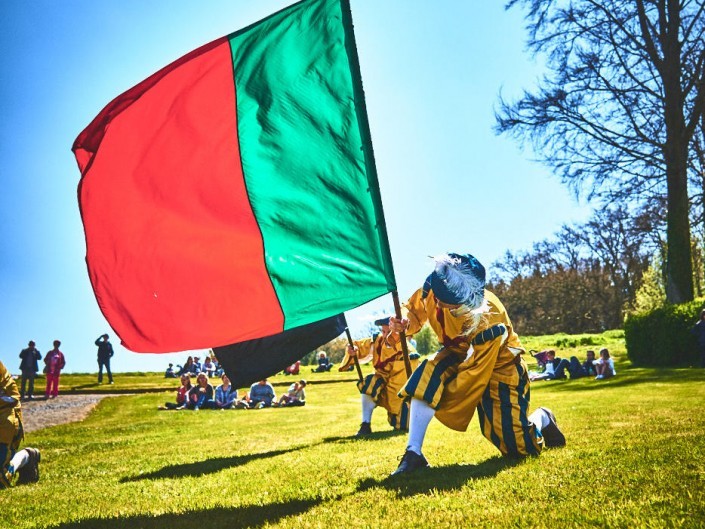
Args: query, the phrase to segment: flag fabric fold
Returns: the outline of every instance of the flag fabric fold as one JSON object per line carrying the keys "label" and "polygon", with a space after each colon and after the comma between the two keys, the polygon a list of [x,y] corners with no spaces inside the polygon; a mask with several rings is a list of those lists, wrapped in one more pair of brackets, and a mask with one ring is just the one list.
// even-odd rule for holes
{"label": "flag fabric fold", "polygon": [[205,45],[170,64],[109,103],[75,141],[73,148],[81,173],[78,195],[86,238],[86,265],[99,307],[126,347],[138,352],[166,352],[222,346],[265,337],[331,318],[396,289],[368,126],[348,0],[303,0],[239,31]]}
{"label": "flag fabric fold", "polygon": [[302,326],[268,337],[243,342],[226,346],[213,348],[216,357],[231,381],[233,387],[241,388],[280,372],[307,354],[340,335],[346,327],[346,321],[342,314]]}

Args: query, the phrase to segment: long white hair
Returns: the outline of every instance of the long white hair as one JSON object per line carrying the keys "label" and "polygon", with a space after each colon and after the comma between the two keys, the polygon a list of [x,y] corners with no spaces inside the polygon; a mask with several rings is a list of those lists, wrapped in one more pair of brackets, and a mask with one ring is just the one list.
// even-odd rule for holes
{"label": "long white hair", "polygon": [[434,257],[436,274],[443,280],[449,290],[455,293],[459,299],[465,299],[460,308],[451,310],[451,314],[455,317],[465,317],[462,333],[466,335],[471,334],[480,324],[483,316],[487,311],[488,305],[484,297],[484,282],[481,278],[477,277],[471,268],[463,263],[460,259],[453,257],[446,253]]}

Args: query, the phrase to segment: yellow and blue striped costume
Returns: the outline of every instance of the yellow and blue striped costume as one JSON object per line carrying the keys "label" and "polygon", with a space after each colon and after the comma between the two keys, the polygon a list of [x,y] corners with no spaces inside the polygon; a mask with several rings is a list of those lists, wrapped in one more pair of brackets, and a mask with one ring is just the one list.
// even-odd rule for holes
{"label": "yellow and blue striped costume", "polygon": [[528,420],[530,389],[527,367],[521,355],[525,352],[515,332],[504,307],[495,295],[485,289],[484,295],[486,306],[476,327],[467,334],[462,331],[472,320],[472,315],[454,316],[448,308],[440,308],[432,290],[419,289],[403,308],[404,317],[410,320],[409,335],[416,334],[427,321],[445,347],[434,356],[423,362],[414,372],[400,392],[399,396],[417,398],[425,401],[436,410],[435,418],[453,430],[465,431],[477,408],[482,433],[506,456],[538,455],[543,447],[543,440],[540,433]]}
{"label": "yellow and blue striped costume", "polygon": [[[408,430],[409,418],[409,404],[408,399],[402,399],[398,394],[408,377],[406,373],[400,341],[390,344],[381,333],[373,342],[372,337],[354,342],[360,352],[365,352],[372,348],[372,363],[375,369],[374,373],[367,376],[357,384],[360,393],[369,395],[377,405],[386,409],[388,414],[388,422],[396,430]],[[412,370],[418,366],[418,355],[412,345],[407,341]]]}
{"label": "yellow and blue striped costume", "polygon": [[9,487],[13,481],[7,473],[8,466],[23,438],[22,418],[20,402],[20,394],[12,377],[3,364],[0,361],[0,396],[5,397],[11,397],[15,400],[13,403],[0,399],[0,488]]}

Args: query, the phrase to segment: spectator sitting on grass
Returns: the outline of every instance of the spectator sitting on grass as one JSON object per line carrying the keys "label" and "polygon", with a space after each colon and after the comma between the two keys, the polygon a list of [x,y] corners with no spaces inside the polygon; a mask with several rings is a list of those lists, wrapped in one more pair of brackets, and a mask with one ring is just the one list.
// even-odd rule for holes
{"label": "spectator sitting on grass", "polygon": [[168,367],[165,372],[165,378],[176,378],[176,374],[173,365],[173,363],[169,363]]}
{"label": "spectator sitting on grass", "polygon": [[595,378],[598,380],[610,378],[616,375],[616,371],[614,367],[614,362],[609,353],[608,349],[604,348],[600,350],[600,359],[596,360],[594,363],[597,374]]}
{"label": "spectator sitting on grass", "polygon": [[194,357],[193,359],[193,363],[191,367],[191,372],[197,376],[203,371],[202,366],[200,361],[200,357]]}
{"label": "spectator sitting on grass", "polygon": [[192,374],[193,364],[193,357],[189,356],[181,369],[178,373],[179,376],[187,373],[188,374]]}
{"label": "spectator sitting on grass", "polygon": [[188,408],[196,411],[202,408],[212,408],[215,406],[213,398],[214,398],[214,391],[213,387],[209,382],[207,375],[204,373],[199,373],[197,377],[197,383],[189,392],[189,397],[187,406]]}
{"label": "spectator sitting on grass", "polygon": [[295,363],[285,368],[284,373],[286,375],[298,375],[300,370],[300,365],[301,363],[298,359]]}
{"label": "spectator sitting on grass", "polygon": [[533,375],[531,376],[531,380],[550,380],[563,379],[567,378],[565,374],[565,370],[569,365],[569,361],[556,356],[555,350],[546,350],[546,356],[545,369],[542,373]]}
{"label": "spectator sitting on grass", "polygon": [[160,410],[167,410],[182,409],[186,408],[188,401],[188,395],[192,388],[190,375],[186,373],[181,375],[180,379],[181,383],[180,387],[177,389],[176,398],[176,402],[166,402],[164,406],[157,407]]}
{"label": "spectator sitting on grass", "polygon": [[586,353],[586,358],[585,362],[583,362],[582,366],[586,372],[587,376],[596,376],[597,374],[594,363],[595,361],[595,352],[592,350],[588,350]]}
{"label": "spectator sitting on grass", "polygon": [[248,407],[251,409],[258,408],[271,407],[276,397],[273,387],[266,379],[263,379],[251,386],[248,397]]}
{"label": "spectator sitting on grass", "polygon": [[222,374],[221,379],[222,383],[216,387],[215,394],[215,409],[232,409],[237,398],[237,391],[231,384],[229,378],[226,374]]}
{"label": "spectator sitting on grass", "polygon": [[212,360],[210,356],[207,356],[204,361],[202,368],[203,373],[204,372],[210,377],[214,376],[215,370],[215,365]]}
{"label": "spectator sitting on grass", "polygon": [[325,351],[321,351],[318,355],[318,366],[311,372],[326,372],[330,371],[333,365],[329,360]]}
{"label": "spectator sitting on grass", "polygon": [[307,384],[306,380],[301,380],[290,385],[286,394],[282,395],[278,403],[272,405],[281,407],[296,406],[304,406],[306,402],[305,388]]}

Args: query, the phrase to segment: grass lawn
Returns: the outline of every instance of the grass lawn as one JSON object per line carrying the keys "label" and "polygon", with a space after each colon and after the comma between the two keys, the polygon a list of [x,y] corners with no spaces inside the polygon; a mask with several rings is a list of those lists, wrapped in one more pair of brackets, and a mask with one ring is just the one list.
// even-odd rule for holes
{"label": "grass lawn", "polygon": [[[383,410],[375,411],[372,437],[363,441],[352,438],[359,425],[359,399],[351,373],[301,374],[310,381],[307,407],[286,409],[182,412],[155,411],[172,393],[145,393],[105,399],[85,421],[29,433],[25,443],[42,449],[41,482],[0,492],[0,526],[10,528],[50,527],[71,528],[191,528],[286,527],[306,528],[471,527],[705,527],[705,370],[630,368],[618,333],[599,344],[564,344],[558,355],[584,357],[584,349],[608,346],[615,354],[618,376],[605,382],[586,379],[533,383],[531,405],[552,407],[569,445],[522,461],[506,461],[479,432],[475,419],[466,433],[453,432],[433,421],[423,449],[433,468],[402,478],[388,479],[404,450],[406,437],[390,433]],[[139,375],[115,374],[116,384],[99,389],[143,389]],[[96,375],[68,375],[66,388],[93,383]],[[529,348],[554,347],[558,336],[524,340]],[[175,387],[176,382],[154,374],[145,376],[153,387]],[[290,383],[291,377],[277,376],[274,383]]]}

